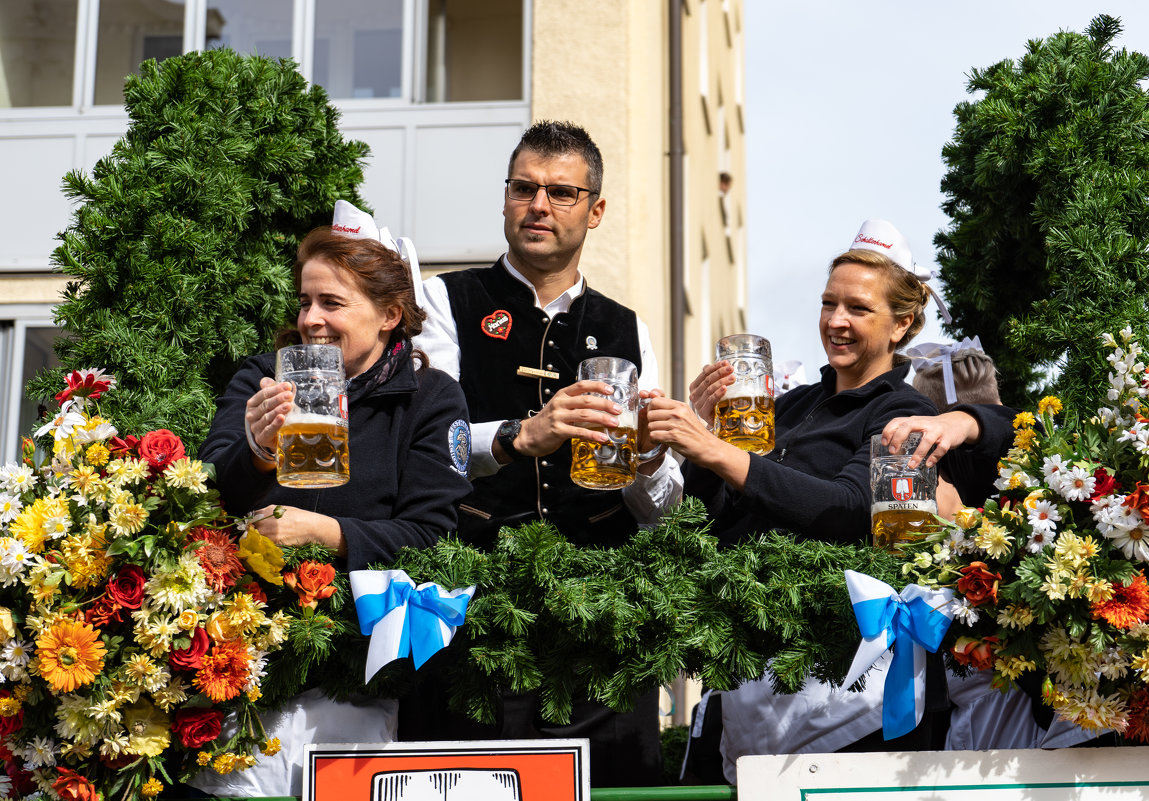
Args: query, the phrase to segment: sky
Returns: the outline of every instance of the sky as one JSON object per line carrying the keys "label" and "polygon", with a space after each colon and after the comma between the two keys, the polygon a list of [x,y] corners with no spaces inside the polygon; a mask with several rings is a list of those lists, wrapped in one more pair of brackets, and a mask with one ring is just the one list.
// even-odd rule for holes
{"label": "sky", "polygon": [[[806,0],[803,4],[744,0],[746,60],[746,113],[749,328],[771,340],[775,364],[792,359],[802,361],[811,380],[825,360],[818,335],[820,297],[830,260],[849,247],[863,220],[875,217],[890,220],[910,242],[916,263],[936,270],[933,235],[948,225],[939,184],[945,172],[940,150],[954,133],[953,106],[976,98],[966,92],[969,70],[1024,56],[1027,41],[1065,30],[1083,32],[1093,17],[1103,12],[1121,19],[1124,28],[1115,45],[1149,54],[1149,1],[1125,0],[1106,3],[1075,0],[960,0],[942,3],[935,0]],[[913,344],[949,341],[932,306],[928,323]]]}

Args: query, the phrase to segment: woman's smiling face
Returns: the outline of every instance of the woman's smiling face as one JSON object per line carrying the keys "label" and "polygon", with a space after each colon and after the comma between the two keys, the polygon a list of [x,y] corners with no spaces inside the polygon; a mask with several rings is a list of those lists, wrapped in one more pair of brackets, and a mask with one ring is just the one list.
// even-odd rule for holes
{"label": "woman's smiling face", "polygon": [[820,337],[830,365],[837,373],[838,391],[858,387],[893,368],[893,354],[897,344],[905,334],[913,319],[912,315],[895,319],[887,299],[886,278],[880,270],[851,262],[845,262],[836,267],[830,275],[823,293],[820,320]]}
{"label": "woman's smiling face", "polygon": [[296,326],[305,344],[336,344],[342,350],[346,377],[352,378],[367,370],[382,354],[389,340],[391,331],[400,321],[401,313],[396,303],[382,310],[361,290],[351,272],[320,258],[314,258],[305,263],[301,271],[299,296],[300,308]]}

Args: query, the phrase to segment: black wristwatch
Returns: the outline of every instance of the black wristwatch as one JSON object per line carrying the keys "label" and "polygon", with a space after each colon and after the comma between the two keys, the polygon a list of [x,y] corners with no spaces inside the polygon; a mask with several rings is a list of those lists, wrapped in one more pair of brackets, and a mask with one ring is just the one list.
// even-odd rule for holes
{"label": "black wristwatch", "polygon": [[495,440],[503,450],[512,460],[522,458],[526,455],[515,449],[514,442],[520,432],[522,423],[520,419],[504,420],[496,430]]}

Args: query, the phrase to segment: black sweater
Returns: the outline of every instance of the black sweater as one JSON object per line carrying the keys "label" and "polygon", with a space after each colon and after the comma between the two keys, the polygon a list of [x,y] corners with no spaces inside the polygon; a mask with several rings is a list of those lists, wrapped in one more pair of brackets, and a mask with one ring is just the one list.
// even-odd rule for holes
{"label": "black sweater", "polygon": [[776,448],[767,456],[750,455],[750,467],[743,492],[736,492],[711,472],[689,464],[685,465],[685,493],[704,500],[715,520],[712,530],[722,544],[732,544],[751,533],[782,529],[810,539],[847,543],[869,542],[871,497],[869,473],[871,435],[879,434],[890,419],[901,416],[937,414],[932,402],[904,382],[909,364],[894,368],[859,388],[836,393],[836,372],[827,365],[822,368],[821,382],[796,388],[777,398],[775,413]]}
{"label": "black sweater", "polygon": [[453,422],[469,420],[461,386],[445,373],[427,367],[417,373],[409,357],[381,385],[374,382],[380,363],[351,381],[348,391],[350,467],[350,482],[340,487],[320,489],[283,488],[276,481],[275,472],[260,472],[254,465],[244,432],[243,421],[246,401],[258,390],[261,377],[274,377],[274,353],[253,356],[244,363],[218,401],[212,428],[199,453],[201,460],[215,464],[219,491],[231,514],[241,514],[268,504],[288,505],[331,516],[339,522],[348,547],[347,569],[361,569],[372,563],[392,561],[401,547],[427,548],[457,526],[456,504],[471,491],[469,481],[454,466],[448,444]]}

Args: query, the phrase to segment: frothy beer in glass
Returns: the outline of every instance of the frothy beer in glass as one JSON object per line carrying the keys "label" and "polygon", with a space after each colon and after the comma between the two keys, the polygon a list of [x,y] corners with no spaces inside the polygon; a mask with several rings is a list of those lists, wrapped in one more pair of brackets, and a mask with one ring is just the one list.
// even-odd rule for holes
{"label": "frothy beer in glass", "polygon": [[749,452],[765,455],[774,449],[774,394],[773,373],[770,344],[765,338],[750,334],[740,334],[721,338],[716,345],[716,359],[729,361],[734,371],[734,383],[728,386],[724,395],[715,406],[714,433],[721,439]]}
{"label": "frothy beer in glass", "polygon": [[572,481],[579,486],[595,489],[620,489],[630,485],[635,480],[638,464],[637,414],[632,411],[624,411],[619,417],[619,426],[605,430],[609,442],[601,443],[573,436],[571,442],[572,454],[571,473]]}
{"label": "frothy beer in glass", "polygon": [[299,345],[279,349],[276,361],[276,381],[289,381],[295,387],[292,408],[278,434],[276,456],[278,481],[281,485],[300,488],[317,488],[339,486],[350,481],[347,411],[342,353],[336,345]]}
{"label": "frothy beer in glass", "polygon": [[279,431],[277,453],[277,478],[280,485],[298,487],[327,487],[340,485],[349,481],[349,461],[348,428],[345,420],[322,415],[297,413],[293,411]]}
{"label": "frothy beer in glass", "polygon": [[938,529],[936,497],[937,467],[925,467],[924,462],[916,468],[910,468],[908,463],[920,441],[920,433],[913,433],[905,440],[897,453],[891,454],[888,447],[881,444],[881,435],[874,435],[871,444],[872,535],[875,546],[892,550],[900,543],[918,542]]}

